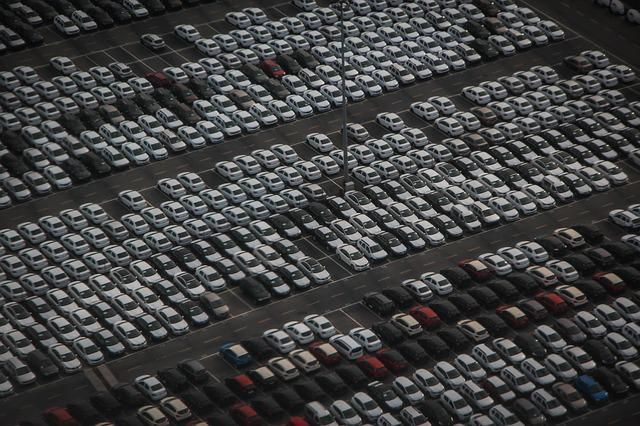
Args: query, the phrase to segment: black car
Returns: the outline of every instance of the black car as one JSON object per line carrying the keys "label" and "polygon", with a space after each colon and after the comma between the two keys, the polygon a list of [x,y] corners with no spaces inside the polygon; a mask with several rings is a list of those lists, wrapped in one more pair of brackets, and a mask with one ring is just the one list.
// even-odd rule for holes
{"label": "black car", "polygon": [[607,269],[615,265],[615,259],[613,255],[609,251],[604,248],[598,247],[586,249],[583,253],[591,259],[598,267],[603,269]]}
{"label": "black car", "polygon": [[348,385],[353,389],[357,390],[365,387],[369,380],[359,367],[353,364],[348,364],[342,365],[342,364],[335,369],[336,374]]}
{"label": "black car", "polygon": [[624,263],[632,261],[637,258],[636,251],[626,243],[619,241],[613,241],[602,244],[601,248],[607,250],[615,259],[617,262]]}
{"label": "black car", "polygon": [[438,314],[439,317],[444,321],[449,322],[453,322],[457,321],[461,317],[461,313],[457,307],[452,303],[448,300],[438,300],[429,304],[429,307]]}
{"label": "black car", "polygon": [[435,209],[440,213],[444,213],[446,211],[443,207],[451,204],[450,200],[444,195],[438,191],[432,191],[426,194],[422,197]]}
{"label": "black car", "polygon": [[566,318],[559,318],[555,320],[554,328],[570,343],[576,345],[581,344],[587,339],[587,335],[578,327],[572,319]]}
{"label": "black car", "polygon": [[83,403],[76,402],[67,405],[67,409],[70,414],[78,421],[82,424],[97,424],[103,420],[103,419],[99,412],[93,407],[87,403]]}
{"label": "black car", "polygon": [[409,307],[414,304],[414,299],[408,291],[401,287],[393,287],[393,288],[382,289],[382,294],[392,301],[399,309],[404,309]]}
{"label": "black car", "polygon": [[29,171],[29,167],[25,164],[23,160],[12,153],[9,152],[0,157],[0,164],[5,167],[8,172],[13,176],[21,176],[25,173]]}
{"label": "black car", "polygon": [[203,99],[209,99],[217,93],[204,81],[198,80],[193,80],[188,84],[198,98]]}
{"label": "black car", "polygon": [[407,247],[396,237],[392,234],[388,232],[382,232],[373,236],[374,241],[376,242],[388,253],[395,256],[404,256],[407,252]]}
{"label": "black car", "polygon": [[168,89],[163,87],[155,89],[152,96],[155,100],[163,105],[168,108],[172,107],[178,104],[178,101],[174,94]]}
{"label": "black car", "polygon": [[598,367],[596,370],[590,373],[593,377],[595,379],[612,395],[618,396],[625,395],[629,390],[629,386],[616,374],[607,368],[605,367]]}
{"label": "black car", "polygon": [[214,383],[207,384],[202,387],[203,391],[211,401],[215,401],[216,404],[222,408],[226,408],[231,406],[239,402],[239,399],[224,383],[216,382]]}
{"label": "black car", "polygon": [[112,2],[104,4],[103,9],[108,12],[113,19],[117,24],[126,24],[131,22],[132,18],[131,14],[122,6]]}
{"label": "black car", "polygon": [[517,346],[526,354],[535,358],[540,359],[544,358],[547,352],[543,345],[530,334],[525,332],[517,334],[513,340],[513,343]]}
{"label": "black car", "polygon": [[170,10],[176,10],[182,8],[183,5],[181,0],[162,0],[162,2],[167,9]]}
{"label": "black car", "polygon": [[229,232],[230,236],[242,247],[246,250],[251,250],[260,243],[255,234],[248,229],[244,227],[239,226],[232,228]]}
{"label": "black car", "polygon": [[379,405],[383,410],[393,412],[398,411],[402,408],[402,404],[395,404],[399,397],[393,388],[389,385],[375,380],[367,385],[367,392]]}
{"label": "black car", "polygon": [[617,360],[616,356],[613,353],[602,341],[594,339],[588,339],[581,347],[597,362],[607,366],[613,366]]}
{"label": "black car", "polygon": [[114,26],[114,21],[108,13],[102,9],[98,7],[88,7],[83,9],[96,23],[100,28],[108,28]]}
{"label": "black car", "polygon": [[433,426],[452,426],[455,422],[451,415],[437,400],[426,399],[417,405],[418,409],[424,414]]}
{"label": "black car", "polygon": [[275,356],[276,354],[272,348],[266,343],[262,337],[254,338],[253,339],[245,340],[241,342],[242,346],[255,358],[262,361],[269,359]]}
{"label": "black car", "polygon": [[21,155],[23,151],[31,147],[24,140],[20,135],[13,131],[5,131],[3,134],[3,139],[2,141],[7,149],[17,156]]}
{"label": "black car", "polygon": [[257,84],[262,84],[270,78],[260,68],[253,64],[244,64],[240,69],[248,78]]}
{"label": "black car", "polygon": [[486,39],[492,34],[480,23],[472,20],[468,20],[463,26],[467,31],[477,39]]}
{"label": "black car", "polygon": [[589,257],[584,254],[580,253],[574,253],[564,257],[564,260],[571,264],[582,276],[589,275],[593,274],[596,270],[596,265]]}
{"label": "black car", "polygon": [[170,278],[171,276],[167,271],[177,268],[177,266],[173,260],[170,257],[163,253],[158,253],[153,255],[148,259],[148,263],[159,273],[164,276]]}
{"label": "black car", "polygon": [[[121,99],[116,102],[115,107],[128,119],[133,121],[137,121],[140,116],[145,115],[141,108],[134,100],[130,99]],[[146,100],[150,100],[157,105],[153,99],[149,95],[145,94],[144,95],[140,94],[139,96],[145,96],[141,99]],[[160,107],[158,104],[158,110]]]}
{"label": "black car", "polygon": [[77,135],[87,130],[87,128],[81,119],[77,115],[69,113],[64,113],[58,120],[59,124],[66,128],[71,134]]}
{"label": "black car", "polygon": [[270,78],[262,84],[264,88],[272,94],[275,99],[283,100],[291,94],[288,89],[283,86],[281,82],[274,78]]}
{"label": "black car", "polygon": [[165,6],[164,6],[160,0],[140,0],[140,1],[149,12],[152,15],[158,15],[164,13],[166,10]]}
{"label": "black car", "polygon": [[476,38],[473,42],[470,43],[470,47],[474,49],[482,56],[486,59],[493,59],[499,56],[499,53],[495,47],[485,40]]}
{"label": "black car", "polygon": [[173,367],[157,370],[157,375],[159,379],[165,386],[165,387],[173,392],[179,392],[184,390],[189,387],[189,382],[185,375],[181,373],[178,369]]}
{"label": "black car", "polygon": [[304,256],[299,247],[294,243],[287,239],[281,239],[271,244],[272,248],[273,248],[286,260],[290,262],[295,262],[295,260],[303,256]]}
{"label": "black car", "polygon": [[424,240],[411,228],[408,226],[402,226],[395,231],[397,236],[403,244],[413,250],[420,250],[424,248],[426,244]]}
{"label": "black car", "polygon": [[238,285],[243,294],[249,298],[254,304],[259,305],[266,304],[271,300],[271,296],[269,292],[259,281],[252,277],[247,277],[239,281]]}
{"label": "black car", "polygon": [[506,277],[509,282],[515,286],[519,292],[525,295],[531,295],[535,293],[541,289],[534,279],[530,275],[520,272],[513,272]]}
{"label": "black car", "polygon": [[285,416],[285,412],[278,404],[273,398],[267,395],[260,395],[251,401],[251,405],[255,410],[258,414],[267,420],[272,421],[277,421],[281,419]]}
{"label": "black car", "polygon": [[59,372],[59,368],[53,363],[49,357],[39,350],[34,350],[27,355],[26,360],[29,367],[39,376],[45,379],[49,379],[57,376]]}
{"label": "black car", "polygon": [[593,302],[603,301],[607,296],[607,292],[605,288],[600,284],[594,280],[590,279],[580,279],[572,283],[572,285],[582,291],[589,300]]}
{"label": "black car", "polygon": [[191,89],[187,86],[183,84],[179,83],[175,83],[170,86],[170,90],[176,97],[179,101],[188,104],[192,104],[196,100],[198,100],[198,98]]}
{"label": "black car", "polygon": [[493,336],[502,336],[508,332],[509,327],[505,321],[497,315],[489,313],[491,314],[480,315],[476,319],[482,326],[486,328],[489,333]]}
{"label": "black car", "polygon": [[109,330],[104,328],[92,334],[92,338],[95,342],[105,354],[113,358],[121,355],[125,353],[125,347],[117,337]]}
{"label": "black car", "polygon": [[206,383],[209,379],[209,375],[207,370],[199,361],[191,359],[187,359],[179,362],[177,366],[180,371],[190,380],[195,383]]}
{"label": "black car", "polygon": [[[127,108],[123,108],[124,104],[118,104],[118,108],[127,116],[131,118],[137,115],[140,110],[147,114],[154,115],[158,110],[162,108],[156,99],[161,100],[156,97],[155,98],[148,94],[139,94],[133,99],[139,108],[138,110],[132,105]],[[154,90],[154,96],[159,91],[164,90],[172,96],[171,93],[162,88]],[[175,103],[175,98],[173,98]]]}
{"label": "black car", "polygon": [[317,383],[308,378],[298,379],[300,380],[293,384],[293,388],[296,392],[305,402],[318,401],[324,401],[329,400],[329,397]]}
{"label": "black car", "polygon": [[204,415],[202,414],[207,414],[213,410],[215,406],[203,392],[197,389],[191,389],[184,392],[179,396],[191,410],[197,414]]}
{"label": "black car", "polygon": [[86,166],[80,161],[74,158],[69,158],[61,164],[61,168],[76,182],[80,183],[89,181],[93,175]]}
{"label": "black car", "polygon": [[328,225],[337,218],[329,208],[325,204],[317,202],[310,202],[307,208],[308,212],[321,223]]}
{"label": "black car", "polygon": [[469,275],[461,268],[457,266],[452,266],[454,267],[445,268],[439,271],[443,276],[448,279],[455,288],[467,288],[473,286],[473,281]]}
{"label": "black car", "polygon": [[201,266],[201,262],[197,259],[193,253],[184,247],[178,246],[171,249],[168,253],[174,260],[182,270],[192,272],[198,267]]}
{"label": "black car", "polygon": [[225,234],[217,233],[219,234],[214,234],[208,238],[208,242],[212,244],[217,251],[224,253],[228,255],[232,255],[240,250],[236,242],[231,239],[229,235]]}
{"label": "black car", "polygon": [[69,16],[75,11],[78,6],[73,4],[68,0],[49,0],[50,5],[56,9],[62,14]]}
{"label": "black car", "polygon": [[369,292],[364,295],[362,300],[364,305],[376,313],[381,316],[387,316],[394,312],[396,308],[394,304],[388,297],[381,293],[377,292]]}
{"label": "black car", "polygon": [[478,311],[481,307],[479,303],[470,295],[465,293],[454,293],[448,296],[448,300],[452,303],[462,312],[466,314],[472,314]]}
{"label": "black car", "polygon": [[[145,315],[135,318],[135,324],[146,337],[151,340],[163,340],[169,336],[166,330],[162,325],[156,318],[149,314],[145,314]],[[164,332],[159,332],[164,329]]]}
{"label": "black car", "polygon": [[176,295],[182,295],[179,289],[171,282],[166,280],[163,280],[153,284],[153,289],[165,302],[170,303],[174,299]]}
{"label": "black car", "polygon": [[300,396],[292,387],[288,386],[281,386],[275,390],[270,395],[286,410],[293,413],[297,412],[303,408],[305,404],[305,400],[303,400]]}
{"label": "black car", "polygon": [[289,74],[297,75],[302,69],[301,65],[291,56],[286,54],[282,54],[277,57],[276,61],[282,68],[285,71]]}
{"label": "black car", "polygon": [[440,337],[449,347],[455,351],[459,351],[463,350],[468,346],[470,342],[465,336],[462,332],[455,328],[446,328],[437,332],[438,337]]}
{"label": "black car", "polygon": [[527,299],[521,301],[517,303],[517,307],[521,310],[533,321],[540,322],[548,317],[548,312],[541,303],[536,300],[532,299]]}
{"label": "black car", "polygon": [[463,234],[459,232],[460,228],[449,216],[442,214],[435,217],[431,218],[430,222],[443,233],[446,237],[455,239],[463,236]]}
{"label": "black car", "polygon": [[132,384],[128,383],[117,383],[112,387],[111,391],[115,398],[122,404],[128,407],[132,408],[136,408],[146,404],[146,399]]}
{"label": "black car", "polygon": [[396,327],[392,324],[387,322],[380,322],[373,325],[372,329],[380,338],[384,342],[389,346],[393,346],[403,341],[405,338],[402,332]]}
{"label": "black car", "polygon": [[273,271],[267,271],[256,276],[259,282],[270,292],[273,297],[287,297],[290,293],[290,286],[287,290],[287,285],[282,278],[282,277]]}
{"label": "black car", "polygon": [[314,378],[317,383],[323,390],[334,398],[338,398],[344,395],[349,391],[349,387],[347,385],[344,381],[336,372],[331,371],[329,372],[324,372]]}
{"label": "black car", "polygon": [[301,208],[294,208],[289,210],[288,214],[292,221],[298,226],[308,230],[312,230],[313,228],[317,227],[317,222],[305,209]]}
{"label": "black car", "polygon": [[422,347],[428,353],[430,357],[434,359],[439,360],[446,358],[451,352],[450,348],[444,340],[438,336],[434,334],[430,334],[428,335],[423,335],[418,338],[417,341]]}
{"label": "black car", "polygon": [[193,126],[202,119],[188,106],[183,103],[179,103],[172,108],[171,109],[176,115],[185,125],[189,125]]}
{"label": "black car", "polygon": [[504,279],[498,278],[492,278],[484,284],[489,288],[503,300],[508,301],[513,301],[519,297],[519,293],[517,289],[513,284],[508,281]]}
{"label": "black car", "polygon": [[415,366],[420,366],[426,364],[431,359],[423,347],[416,341],[410,340],[411,341],[406,341],[399,344],[395,347],[398,352],[408,361]]}
{"label": "black car", "polygon": [[97,409],[103,413],[112,416],[119,414],[122,410],[122,406],[114,396],[107,392],[99,392],[89,397],[91,404]]}
{"label": "black car", "polygon": [[267,221],[279,233],[288,237],[294,238],[300,235],[300,231],[294,223],[289,218],[285,216],[280,214],[276,214],[271,216]]}
{"label": "black car", "polygon": [[108,174],[112,171],[111,167],[101,157],[95,153],[89,152],[78,157],[79,159],[87,168],[93,175],[100,176],[104,176]]}
{"label": "black car", "polygon": [[514,402],[510,408],[517,417],[528,425],[535,426],[539,425],[541,426],[546,424],[546,418],[534,404],[529,400],[525,398],[517,398]]}
{"label": "black car", "polygon": [[209,316],[203,311],[201,306],[196,302],[192,300],[186,300],[178,304],[178,309],[184,318],[192,325],[196,327],[201,327],[209,323]]}
{"label": "black car", "polygon": [[500,304],[500,299],[492,289],[485,287],[472,287],[467,292],[477,301],[484,307],[487,309],[493,309]]}
{"label": "black car", "polygon": [[304,68],[315,69],[319,64],[318,60],[312,55],[308,52],[302,49],[298,49],[290,56],[294,59]]}

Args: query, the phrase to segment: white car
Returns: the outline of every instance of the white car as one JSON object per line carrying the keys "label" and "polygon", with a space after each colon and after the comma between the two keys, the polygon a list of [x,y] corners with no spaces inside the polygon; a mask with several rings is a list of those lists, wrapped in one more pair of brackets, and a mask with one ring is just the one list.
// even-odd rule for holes
{"label": "white car", "polygon": [[337,247],[336,252],[341,261],[351,268],[356,271],[360,271],[368,269],[370,266],[368,259],[354,246],[349,244],[345,244]]}
{"label": "white car", "polygon": [[448,279],[439,273],[432,272],[428,272],[422,274],[420,278],[425,284],[427,284],[432,291],[441,296],[449,294],[453,291],[453,286]]}
{"label": "white car", "polygon": [[512,267],[501,255],[490,253],[486,253],[479,256],[478,255],[478,259],[486,265],[497,275],[506,275],[512,272]]}
{"label": "white car", "polygon": [[265,331],[262,335],[265,341],[271,346],[279,352],[285,354],[291,352],[295,347],[295,343],[291,338],[285,331],[276,329],[270,329]]}

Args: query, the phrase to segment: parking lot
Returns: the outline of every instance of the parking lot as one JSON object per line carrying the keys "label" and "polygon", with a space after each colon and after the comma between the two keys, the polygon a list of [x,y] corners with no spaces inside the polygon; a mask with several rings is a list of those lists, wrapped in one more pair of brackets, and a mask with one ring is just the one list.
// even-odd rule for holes
{"label": "parking lot", "polygon": [[[38,377],[37,383],[22,387],[14,380],[15,394],[0,401],[2,424],[13,424],[23,420],[41,422],[41,412],[51,407],[87,402],[87,396],[97,392],[107,392],[117,383],[131,383],[142,374],[155,374],[159,370],[174,367],[184,359],[198,360],[208,371],[210,381],[219,382],[258,366],[237,367],[218,353],[221,345],[256,338],[268,329],[282,327],[287,321],[299,321],[310,313],[323,314],[340,333],[346,334],[355,327],[370,327],[387,319],[365,306],[361,300],[365,293],[398,287],[403,280],[415,278],[428,271],[439,271],[467,258],[473,258],[504,246],[513,246],[517,241],[530,240],[549,235],[556,229],[581,224],[593,225],[602,231],[608,240],[617,241],[628,232],[607,220],[608,211],[637,203],[640,173],[631,159],[624,158],[630,151],[615,145],[615,165],[627,176],[627,182],[568,202],[554,202],[554,208],[543,210],[541,198],[532,197],[538,213],[529,216],[522,213],[517,221],[506,221],[504,215],[499,226],[487,226],[483,221],[479,232],[465,232],[461,239],[453,238],[445,225],[433,230],[443,235],[444,246],[428,243],[426,249],[414,250],[400,258],[390,257],[380,262],[366,256],[366,272],[355,272],[356,264],[348,261],[336,251],[325,246],[312,227],[288,211],[284,214],[303,230],[300,237],[290,239],[306,258],[314,259],[331,275],[331,282],[302,291],[290,280],[286,287],[294,289],[282,299],[277,290],[263,284],[271,300],[268,304],[257,306],[253,297],[223,274],[227,282],[224,289],[215,291],[229,310],[229,318],[213,319],[202,328],[192,324],[187,335],[172,336],[156,344],[147,333],[148,347],[134,352],[128,345],[125,354],[117,357],[107,356],[95,366],[85,364],[80,372],[72,375],[62,374],[51,379]],[[371,139],[381,140],[398,132],[382,126],[377,118],[380,113],[395,113],[406,127],[422,133],[430,142],[440,146],[444,139],[456,135],[446,133],[435,120],[424,120],[411,111],[410,104],[436,96],[446,96],[458,111],[466,112],[480,105],[463,96],[462,89],[542,65],[552,67],[561,79],[569,79],[579,72],[563,63],[564,58],[589,50],[600,50],[608,56],[611,64],[626,64],[637,73],[640,63],[637,57],[638,41],[633,38],[632,27],[622,27],[612,32],[610,28],[616,25],[615,17],[588,4],[580,5],[575,13],[569,12],[567,2],[544,2],[517,2],[522,6],[529,7],[542,18],[552,19],[564,29],[564,39],[519,52],[512,56],[483,61],[462,71],[454,71],[358,102],[348,104],[348,122],[362,124]],[[23,222],[36,222],[45,215],[56,215],[64,209],[77,209],[82,203],[97,203],[109,217],[117,220],[139,211],[123,205],[118,196],[124,190],[136,190],[150,206],[160,207],[180,229],[186,222],[166,212],[165,207],[174,200],[184,204],[182,198],[160,191],[157,186],[159,179],[174,178],[182,172],[195,172],[202,180],[203,187],[216,189],[238,181],[220,173],[216,165],[276,144],[284,144],[293,148],[300,159],[312,165],[311,160],[326,153],[312,147],[304,140],[311,132],[328,135],[336,150],[341,149],[340,127],[341,119],[340,110],[333,107],[330,111],[297,118],[292,122],[265,127],[256,133],[232,137],[226,135],[223,143],[169,154],[169,158],[129,168],[99,178],[91,177],[88,182],[75,182],[71,188],[57,190],[24,202],[13,201],[14,205],[0,212],[0,221],[5,229],[14,229]],[[43,80],[60,74],[48,65],[49,57],[56,55],[68,56],[82,71],[116,61],[125,63],[139,76],[203,58],[202,53],[170,31],[177,24],[190,23],[205,37],[226,33],[236,28],[222,19],[225,13],[249,6],[261,6],[271,20],[294,15],[301,11],[289,3],[243,1],[209,3],[68,40],[59,36],[49,27],[45,45],[4,56],[12,67],[20,65],[32,66]],[[562,420],[570,424],[585,422],[592,424],[633,424],[637,394],[633,389],[628,396],[618,397],[602,408],[590,407],[586,414],[571,414]],[[318,180],[302,173],[301,182],[317,184],[323,193],[315,202],[326,207],[328,197],[343,196],[342,172],[328,175],[325,169]],[[208,240],[211,232],[228,235],[229,228],[237,229],[248,225],[243,219],[236,222],[230,211],[209,206],[211,211],[226,220],[228,228],[215,228],[209,224],[208,236],[192,234],[189,239]],[[243,424],[235,408],[228,411],[222,405],[211,412],[193,405],[192,409],[203,422],[214,424],[223,417],[232,416],[236,422]],[[163,36],[167,46],[161,53],[154,53],[139,43],[138,38],[142,32],[154,32]],[[637,79],[623,84],[622,79],[615,87],[626,99],[616,106],[625,107],[640,99]],[[387,160],[376,152],[373,163],[357,158],[359,168],[377,164],[373,175],[398,182],[397,177],[383,176],[381,161]],[[433,168],[433,159],[431,165],[421,165],[411,172],[393,162],[396,175],[412,174],[426,180],[421,171]],[[301,416],[303,411],[286,409],[287,413],[266,420],[271,424],[283,424],[293,415]],[[399,185],[403,190],[391,196],[397,201],[418,197],[421,193]],[[262,217],[249,213],[248,220],[272,224],[275,211],[265,209],[269,215]],[[214,246],[222,252],[221,258],[232,260],[247,274],[252,274],[237,259],[235,254]],[[414,240],[406,240],[384,222],[376,221],[387,233],[408,245]],[[451,209],[434,205],[436,212],[419,218],[431,220],[438,214],[450,214]],[[597,303],[594,297],[586,306],[569,310],[567,317],[580,310],[591,310]],[[601,21],[604,31],[592,33],[588,21]],[[325,223],[318,215],[312,212],[315,219],[337,233],[338,225],[330,221]],[[478,161],[482,170],[478,175],[463,172],[469,180],[492,171]],[[523,186],[517,180],[508,182],[509,193],[517,192]],[[128,408],[119,418],[135,421],[135,410]],[[509,329],[506,335],[511,338],[520,333],[533,331],[531,326],[523,330]],[[287,198],[288,209],[308,208],[308,204],[299,204]],[[350,217],[333,207],[332,214],[353,224]],[[300,187],[278,174],[290,192]],[[441,189],[434,182],[425,182],[429,194]],[[364,183],[356,180],[355,190],[370,194]],[[496,187],[488,187],[492,199],[504,195]],[[432,370],[436,360],[432,359],[416,366]],[[637,283],[629,283],[623,296],[632,297],[631,288],[637,289]],[[398,220],[411,230],[421,229],[414,222]],[[241,241],[242,252],[255,253],[252,246]],[[18,250],[3,241],[7,254],[17,254]],[[471,317],[494,312],[492,308],[484,307]],[[578,163],[580,170],[594,163],[581,158]],[[173,280],[166,270],[158,269],[165,282]],[[542,179],[526,176],[526,183],[541,184]],[[375,199],[376,207],[388,212],[387,204]],[[267,186],[264,193],[274,197],[279,191]],[[190,222],[201,217],[191,211],[186,214]],[[11,280],[12,270],[3,262],[4,273]],[[156,314],[144,305],[146,317],[154,318]],[[359,253],[362,249],[355,239],[350,246]],[[422,146],[412,142],[410,149],[423,152]],[[280,271],[265,259],[266,270]],[[292,382],[294,387],[319,374]],[[394,148],[395,157],[404,157],[405,151]],[[370,235],[377,243],[376,234],[357,229],[365,236]],[[242,176],[254,178],[256,173],[243,170]],[[252,404],[253,397],[240,396],[244,403]],[[60,305],[55,307],[65,317],[71,317]],[[640,141],[636,140],[629,147],[637,152]],[[100,228],[103,223],[90,220],[87,224]],[[188,299],[199,300],[181,286]],[[291,264],[301,268],[298,260],[287,257]],[[72,253],[71,259],[84,259],[81,253]],[[603,299],[609,303],[621,295],[617,294]],[[166,302],[178,310],[184,299],[178,303]],[[101,293],[100,298],[112,304],[112,299]],[[328,407],[335,396],[321,401]],[[599,159],[609,159],[604,152],[596,154]],[[501,169],[508,167],[504,159],[500,157]],[[340,396],[348,402],[353,392]],[[562,167],[562,175],[575,169]],[[442,190],[453,185],[445,176],[446,183]],[[597,188],[595,181],[588,181],[588,187]],[[227,204],[238,206],[239,202],[229,199]],[[534,296],[523,292],[517,299]],[[355,206],[358,213],[371,211]],[[145,281],[145,285],[155,291],[156,287]],[[351,384],[355,391],[362,390],[359,385]],[[545,323],[553,324],[553,313]],[[439,159],[435,163],[440,164],[452,161]],[[198,386],[191,386],[189,390],[197,393]],[[250,194],[249,200],[258,199],[258,195]],[[173,241],[174,246],[191,246]],[[272,171],[263,164],[260,171]],[[267,396],[270,392],[264,391],[257,396]],[[403,375],[410,377],[413,367]],[[554,144],[561,152],[566,147]],[[614,182],[611,174],[604,180]],[[608,109],[596,109],[600,115]],[[39,247],[32,241],[27,247]],[[346,233],[341,239],[349,243]],[[49,240],[62,239],[48,235]],[[101,249],[92,246],[92,253]],[[207,259],[200,263],[214,264]],[[456,349],[457,354],[469,351]],[[19,274],[12,277],[18,283]],[[88,281],[77,276],[76,281]],[[383,340],[386,346],[396,346]],[[38,272],[30,265],[30,272]],[[448,328],[456,328],[451,321]],[[261,243],[266,242],[256,233]],[[48,283],[53,288],[61,285]],[[628,126],[639,129],[635,123]],[[418,235],[429,241],[427,235]],[[333,368],[321,367],[328,372]],[[465,128],[464,133],[474,130]]]}

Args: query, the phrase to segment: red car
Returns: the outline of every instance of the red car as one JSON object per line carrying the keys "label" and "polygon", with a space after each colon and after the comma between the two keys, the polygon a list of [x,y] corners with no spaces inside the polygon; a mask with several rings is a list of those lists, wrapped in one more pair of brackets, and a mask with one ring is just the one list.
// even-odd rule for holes
{"label": "red car", "polygon": [[361,357],[356,360],[356,365],[366,374],[370,377],[376,379],[383,379],[388,376],[389,372],[385,366],[376,356],[366,355]]}
{"label": "red car", "polygon": [[233,406],[230,411],[232,417],[238,425],[245,426],[261,426],[265,424],[265,423],[261,416],[250,406],[246,404],[241,403]]}
{"label": "red car", "polygon": [[51,426],[79,426],[79,424],[76,420],[65,408],[57,407],[51,407],[46,410],[42,413],[42,417],[45,423]]}
{"label": "red car", "polygon": [[162,87],[169,87],[172,82],[163,72],[150,72],[145,75],[145,77],[153,86],[157,88]]}
{"label": "red car", "polygon": [[475,280],[480,281],[484,281],[491,278],[492,274],[490,269],[486,265],[480,261],[476,259],[466,259],[459,262],[458,265],[461,268],[471,276]]}
{"label": "red car", "polygon": [[320,362],[326,366],[332,366],[336,365],[340,363],[342,358],[333,346],[328,343],[324,342],[314,342],[309,345],[308,349]]}
{"label": "red car", "polygon": [[260,65],[262,69],[268,76],[272,77],[279,78],[283,77],[286,73],[278,63],[273,60],[264,60]]}
{"label": "red car", "polygon": [[243,397],[250,397],[256,394],[257,388],[255,384],[251,379],[251,378],[244,374],[240,374],[235,376],[226,378],[224,382],[227,387],[234,392],[239,395]]}
{"label": "red car", "polygon": [[619,293],[625,290],[626,284],[622,278],[616,274],[611,272],[600,272],[595,274],[594,274],[593,278],[599,283],[610,293]]}
{"label": "red car", "polygon": [[553,292],[540,292],[534,296],[535,300],[545,307],[548,311],[554,314],[562,314],[568,310],[568,306],[564,300],[557,294]]}
{"label": "red car", "polygon": [[403,356],[397,351],[393,349],[384,348],[375,353],[377,357],[384,365],[384,366],[394,374],[398,374],[404,372],[409,366],[409,364]]}
{"label": "red car", "polygon": [[515,306],[511,305],[501,305],[496,310],[496,314],[506,322],[513,328],[517,329],[522,328],[527,326],[529,322],[527,315],[519,308]]}
{"label": "red car", "polygon": [[434,329],[438,327],[441,323],[440,319],[436,312],[432,309],[428,307],[422,306],[417,306],[410,309],[408,313],[412,316],[426,329]]}
{"label": "red car", "polygon": [[308,422],[303,418],[301,417],[295,416],[290,418],[286,425],[287,426],[310,426]]}

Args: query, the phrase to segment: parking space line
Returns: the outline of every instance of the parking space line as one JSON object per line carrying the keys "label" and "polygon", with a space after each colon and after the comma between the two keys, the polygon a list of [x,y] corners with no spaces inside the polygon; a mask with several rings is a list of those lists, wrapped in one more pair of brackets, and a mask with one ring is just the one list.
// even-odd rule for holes
{"label": "parking space line", "polygon": [[360,327],[365,327],[359,321],[354,318],[342,308],[338,310],[349,318],[352,321]]}

